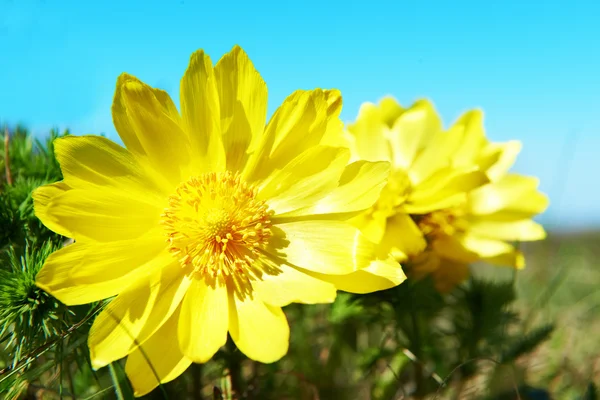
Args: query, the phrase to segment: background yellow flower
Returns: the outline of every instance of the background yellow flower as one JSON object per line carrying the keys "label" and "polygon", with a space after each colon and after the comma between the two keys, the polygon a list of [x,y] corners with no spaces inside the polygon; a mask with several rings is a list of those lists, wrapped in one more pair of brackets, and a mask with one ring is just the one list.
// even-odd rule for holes
{"label": "background yellow flower", "polygon": [[432,103],[426,100],[420,100],[407,109],[402,108],[392,97],[386,97],[378,104],[364,103],[355,122],[347,127],[347,137],[354,159],[374,161],[389,161],[392,166],[389,181],[377,203],[367,212],[352,220],[370,239],[380,244],[383,254],[391,250],[399,262],[421,253],[428,244],[410,215],[430,213],[463,204],[468,191],[489,181],[486,174],[473,165],[452,165],[452,153],[447,152],[449,137],[443,130],[441,121]]}
{"label": "background yellow flower", "polygon": [[390,179],[377,203],[371,209],[352,220],[370,239],[380,244],[380,252],[385,253],[391,251],[399,261],[408,261],[416,278],[432,273],[439,290],[447,291],[468,277],[468,264],[479,260],[522,268],[524,264],[523,255],[508,241],[540,240],[546,236],[543,228],[530,219],[547,208],[547,198],[537,190],[538,179],[508,173],[521,147],[520,142],[491,143],[485,138],[482,113],[478,110],[469,111],[447,130],[443,129],[440,118],[431,103],[426,100],[419,100],[406,110],[392,98],[386,97],[378,104],[364,103],[359,112],[356,122],[348,126],[346,137],[355,159],[390,161],[392,166]]}
{"label": "background yellow flower", "polygon": [[[520,142],[490,143],[485,137],[482,112],[476,110],[465,113],[449,130],[449,135],[454,137],[454,141],[458,146],[449,148],[450,153],[454,154],[453,161],[454,165],[475,164],[489,176],[491,182],[469,192],[465,203],[461,206],[416,217],[421,231],[425,233],[436,256],[440,258],[438,275],[434,272],[435,281],[446,281],[445,285],[449,289],[454,286],[448,282],[449,279],[458,284],[468,276],[467,264],[481,260],[497,265],[510,266],[521,270],[526,264],[522,253],[512,242],[531,241],[544,239],[546,235],[542,226],[532,220],[534,216],[544,211],[548,205],[548,198],[538,190],[539,179],[508,172],[521,148]],[[447,270],[455,269],[454,273]]]}

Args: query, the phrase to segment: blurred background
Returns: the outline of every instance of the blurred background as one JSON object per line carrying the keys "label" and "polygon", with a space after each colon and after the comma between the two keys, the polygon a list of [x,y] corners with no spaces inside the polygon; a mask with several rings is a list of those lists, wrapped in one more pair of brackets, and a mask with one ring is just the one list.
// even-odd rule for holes
{"label": "blurred background", "polygon": [[[190,0],[136,1],[0,0],[0,125],[24,125],[38,138],[46,137],[51,128],[68,128],[73,134],[103,134],[119,142],[109,112],[117,76],[125,71],[156,87],[164,89],[178,102],[179,80],[193,51],[202,47],[215,62],[236,43],[245,49],[269,87],[269,115],[294,89],[340,88],[344,101],[342,120],[353,121],[363,101],[375,102],[385,95],[394,95],[404,106],[423,96],[433,100],[448,126],[465,110],[476,107],[484,109],[487,137],[494,141],[521,140],[524,146],[514,170],[541,178],[541,189],[550,196],[551,206],[539,219],[549,230],[548,241],[525,245],[529,267],[516,278],[521,308],[534,320],[558,320],[556,333],[526,361],[537,379],[565,396],[571,387],[583,384],[590,375],[600,377],[600,358],[595,337],[600,331],[600,268],[597,261],[600,256],[600,53],[600,2],[592,0],[562,1],[553,0],[503,1],[412,1],[196,2]],[[505,277],[507,271],[488,272],[483,266],[479,273]]]}

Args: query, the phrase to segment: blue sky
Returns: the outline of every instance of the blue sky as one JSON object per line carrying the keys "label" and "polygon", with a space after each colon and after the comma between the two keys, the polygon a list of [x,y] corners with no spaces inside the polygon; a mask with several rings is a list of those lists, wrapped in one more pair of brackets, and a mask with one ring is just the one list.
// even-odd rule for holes
{"label": "blue sky", "polygon": [[167,90],[177,101],[179,80],[193,51],[203,47],[215,62],[236,43],[242,45],[269,86],[270,113],[292,90],[318,87],[339,88],[344,96],[343,120],[352,121],[362,101],[373,101],[392,93],[404,105],[424,96],[432,99],[448,124],[468,108],[479,107],[485,111],[488,136],[494,140],[520,139],[525,144],[515,170],[541,177],[543,190],[550,194],[552,205],[541,221],[566,228],[583,228],[600,225],[600,87],[600,1],[402,1],[343,1],[265,2],[253,1],[205,2],[186,0],[136,1],[0,0],[0,123],[24,123],[41,136],[52,126],[69,127],[74,134],[101,133],[116,138],[110,115],[110,106],[117,75],[127,71],[149,84]]}

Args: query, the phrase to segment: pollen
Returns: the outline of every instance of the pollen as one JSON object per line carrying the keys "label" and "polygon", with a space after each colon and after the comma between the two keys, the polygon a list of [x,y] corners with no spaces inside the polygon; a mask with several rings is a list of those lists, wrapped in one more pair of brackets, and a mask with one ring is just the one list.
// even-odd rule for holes
{"label": "pollen", "polygon": [[178,186],[174,194],[170,196],[168,206],[161,216],[170,252],[178,259],[181,265],[197,278],[214,279],[225,279],[229,278],[247,280],[260,274],[260,266],[256,265],[256,261],[272,236],[270,219],[273,213],[263,201],[257,199],[257,188],[243,181],[238,173],[224,172],[212,172],[191,178]]}

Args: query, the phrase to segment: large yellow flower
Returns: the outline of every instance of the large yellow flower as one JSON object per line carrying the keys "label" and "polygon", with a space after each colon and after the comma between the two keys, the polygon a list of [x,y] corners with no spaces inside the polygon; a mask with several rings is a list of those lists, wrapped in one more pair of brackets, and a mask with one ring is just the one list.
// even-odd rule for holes
{"label": "large yellow flower", "polygon": [[467,112],[448,130],[444,130],[439,117],[430,102],[421,99],[408,109],[403,109],[393,98],[384,98],[379,105],[363,103],[356,122],[348,127],[350,145],[354,158],[374,161],[387,160],[392,163],[391,178],[377,203],[354,221],[372,241],[378,242],[383,253],[391,250],[398,260],[408,263],[415,278],[432,273],[438,290],[446,292],[469,276],[468,264],[479,260],[522,268],[524,264],[523,255],[509,241],[539,240],[545,236],[544,228],[530,219],[547,208],[547,198],[537,190],[538,179],[507,173],[521,148],[520,142],[490,143],[484,134],[482,113],[478,110]]}
{"label": "large yellow flower", "polygon": [[172,381],[193,362],[207,362],[226,341],[228,333],[241,351],[254,360],[271,363],[282,357],[288,349],[289,329],[282,307],[292,302],[321,303],[334,301],[337,289],[362,293],[389,288],[405,280],[402,271],[394,261],[376,257],[376,246],[345,220],[375,203],[389,175],[389,163],[359,161],[348,165],[350,154],[347,148],[331,146],[339,138],[341,100],[338,90],[297,91],[287,98],[266,126],[267,87],[242,49],[235,47],[214,66],[203,50],[194,53],[180,85],[181,113],[165,92],[150,87],[126,73],[118,78],[112,111],[114,124],[127,149],[99,136],[67,137],[54,143],[65,181],[39,188],[34,194],[36,215],[51,229],[76,241],[50,256],[37,278],[38,285],[68,305],[84,304],[116,296],[94,322],[88,339],[93,367],[98,368],[128,355],[126,370],[138,396],[148,392],[160,382]]}

